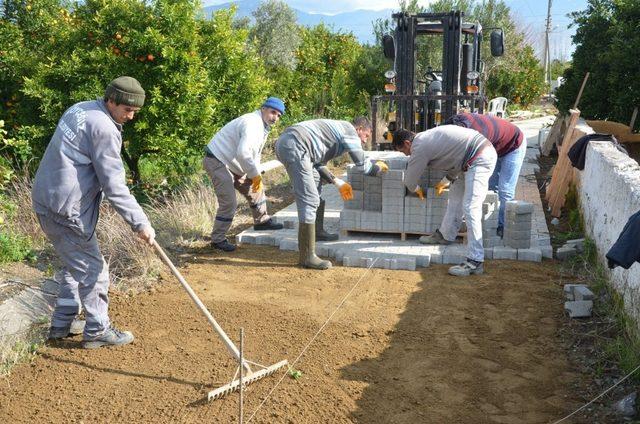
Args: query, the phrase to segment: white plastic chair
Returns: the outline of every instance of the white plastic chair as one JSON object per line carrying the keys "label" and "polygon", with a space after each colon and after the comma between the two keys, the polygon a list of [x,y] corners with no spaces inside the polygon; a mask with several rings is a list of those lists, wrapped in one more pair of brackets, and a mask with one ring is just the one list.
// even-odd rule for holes
{"label": "white plastic chair", "polygon": [[497,116],[502,118],[506,117],[506,113],[507,99],[503,97],[497,97],[490,100],[487,113],[489,115]]}

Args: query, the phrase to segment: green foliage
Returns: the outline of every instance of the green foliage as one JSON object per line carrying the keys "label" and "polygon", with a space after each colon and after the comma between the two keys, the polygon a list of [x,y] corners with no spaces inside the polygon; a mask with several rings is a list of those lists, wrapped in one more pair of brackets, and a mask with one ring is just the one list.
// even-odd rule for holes
{"label": "green foliage", "polygon": [[21,261],[25,259],[29,259],[34,257],[34,254],[31,248],[30,240],[26,237],[8,231],[0,226],[0,263]]}
{"label": "green foliage", "polygon": [[296,12],[281,0],[266,0],[253,13],[256,22],[251,31],[251,37],[255,42],[260,55],[268,66],[275,68],[283,67],[289,70],[295,70],[297,63],[296,50],[300,44],[299,28],[296,23]]}
{"label": "green foliage", "polygon": [[532,46],[526,46],[522,49],[517,51],[515,57],[515,61],[496,71],[491,74],[487,83],[489,97],[493,97],[499,95],[506,97],[512,101],[526,107],[531,103],[538,99],[544,88],[544,82],[541,77],[542,70],[533,50]]}
{"label": "green foliage", "polygon": [[[565,72],[566,83],[559,88],[557,93],[560,110],[567,110],[573,105],[586,72],[590,72],[590,76],[580,101],[579,107],[583,116],[594,119],[611,120],[628,124],[634,107],[640,103],[640,81],[633,76],[637,74],[637,52],[640,47],[640,32],[637,24],[640,19],[640,2],[634,1],[589,0],[586,9],[572,14],[576,31],[573,41],[576,46],[571,65]],[[640,121],[636,121],[636,131],[640,126]]]}

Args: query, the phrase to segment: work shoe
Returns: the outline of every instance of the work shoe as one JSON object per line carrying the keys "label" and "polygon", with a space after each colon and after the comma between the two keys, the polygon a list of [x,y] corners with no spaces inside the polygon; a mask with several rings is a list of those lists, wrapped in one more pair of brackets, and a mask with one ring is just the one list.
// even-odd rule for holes
{"label": "work shoe", "polygon": [[83,320],[76,320],[74,319],[70,325],[66,327],[50,327],[48,335],[48,339],[52,340],[56,340],[66,338],[66,337],[78,335],[83,333],[86,322]]}
{"label": "work shoe", "polygon": [[254,224],[253,228],[258,231],[263,230],[279,230],[284,228],[283,224],[273,222],[273,221],[270,217],[268,220],[258,224]]}
{"label": "work shoe", "polygon": [[211,242],[211,246],[215,249],[221,250],[225,252],[231,252],[236,250],[236,246],[235,245],[230,243],[227,239],[222,240],[224,241],[218,242]]}
{"label": "work shoe", "polygon": [[504,227],[500,226],[498,227],[497,228],[496,233],[502,240],[504,233]]}
{"label": "work shoe", "polygon": [[315,241],[334,241],[339,239],[339,235],[334,233],[329,233],[325,231],[323,227],[324,223],[325,201],[321,199],[320,204],[316,212],[316,221],[315,226],[316,232]]}
{"label": "work shoe", "polygon": [[483,262],[475,261],[467,258],[464,263],[450,267],[448,271],[449,275],[459,276],[480,275],[484,273]]}
{"label": "work shoe", "polygon": [[331,268],[332,265],[330,261],[323,260],[316,255],[315,250],[315,242],[316,238],[315,229],[315,224],[300,223],[298,233],[299,261],[300,265],[306,268],[323,270]]}
{"label": "work shoe", "polygon": [[430,236],[421,236],[418,241],[423,244],[432,245],[447,245],[452,244],[455,242],[446,240],[438,229]]}
{"label": "work shoe", "polygon": [[135,339],[132,333],[128,331],[120,331],[113,327],[109,327],[103,334],[89,339],[85,338],[83,342],[83,348],[90,349],[98,348],[104,346],[117,346],[131,343]]}

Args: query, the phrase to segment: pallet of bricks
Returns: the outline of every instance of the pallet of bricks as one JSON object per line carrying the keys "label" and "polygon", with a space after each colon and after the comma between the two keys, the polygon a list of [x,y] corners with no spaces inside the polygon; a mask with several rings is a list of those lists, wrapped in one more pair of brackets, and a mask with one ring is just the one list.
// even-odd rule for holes
{"label": "pallet of bricks", "polygon": [[[353,187],[354,199],[344,202],[344,208],[340,216],[340,227],[343,234],[350,232],[396,233],[400,235],[402,240],[406,239],[407,234],[415,234],[419,235],[432,234],[440,225],[447,207],[448,191],[437,197],[433,186],[443,178],[445,172],[427,169],[421,177],[420,184],[426,196],[426,200],[422,200],[414,194],[408,194],[404,185],[404,175],[409,158],[399,157],[385,160],[389,167],[389,171],[379,176],[366,176],[353,165],[347,168],[347,180]],[[496,193],[490,192],[487,197],[483,206],[483,226],[485,247],[493,247],[500,244],[500,239],[496,235],[498,207],[498,199]]]}

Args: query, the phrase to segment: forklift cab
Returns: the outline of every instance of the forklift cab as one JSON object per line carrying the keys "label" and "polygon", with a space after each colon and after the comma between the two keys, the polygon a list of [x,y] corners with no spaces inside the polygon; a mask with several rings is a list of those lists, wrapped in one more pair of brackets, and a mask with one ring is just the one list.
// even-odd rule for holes
{"label": "forklift cab", "polygon": [[[392,15],[397,24],[393,35],[388,34],[383,37],[382,44],[385,57],[394,63],[393,70],[386,72],[385,95],[374,96],[372,102],[373,139],[378,148],[390,148],[391,133],[400,127],[419,132],[439,125],[451,116],[462,111],[482,113],[486,102],[481,77],[484,65],[481,59],[481,50],[483,30],[480,24],[463,22],[463,12],[456,11],[445,13],[425,13],[417,14],[399,13]],[[504,49],[502,30],[496,29],[491,34],[491,56],[502,56]]]}

